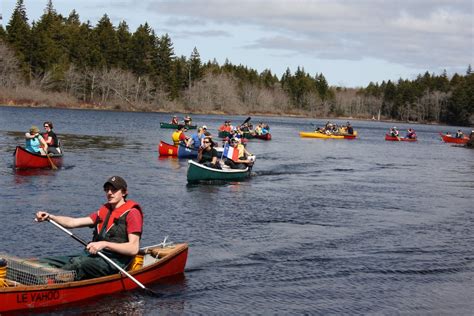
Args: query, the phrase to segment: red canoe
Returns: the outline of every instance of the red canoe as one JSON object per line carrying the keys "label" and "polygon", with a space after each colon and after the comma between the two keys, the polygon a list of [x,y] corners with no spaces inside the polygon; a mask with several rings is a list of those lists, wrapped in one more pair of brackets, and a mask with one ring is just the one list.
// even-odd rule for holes
{"label": "red canoe", "polygon": [[417,138],[409,138],[397,137],[386,134],[385,136],[385,140],[388,141],[404,141],[413,142],[417,141]]}
{"label": "red canoe", "polygon": [[[126,276],[118,273],[113,275],[88,280],[78,281],[70,281],[58,283],[52,279],[48,279],[47,283],[40,285],[27,285],[6,279],[8,287],[0,287],[0,313],[25,310],[44,309],[53,307],[64,304],[71,303],[118,292],[130,290],[138,288],[137,284]],[[162,248],[161,246],[151,247],[148,250],[142,249],[146,253],[144,259],[144,265],[136,270],[128,272],[140,282],[145,285],[163,278],[183,273],[187,259],[188,245],[184,243],[168,247]],[[8,258],[7,260],[7,270],[8,268]],[[26,261],[21,261],[22,265]]]}
{"label": "red canoe", "polygon": [[270,133],[265,133],[267,134],[256,134],[255,133],[254,138],[265,140],[271,140],[271,138],[272,138]]}
{"label": "red canoe", "polygon": [[158,151],[160,156],[177,156],[178,154],[178,147],[167,143],[162,141],[160,141],[160,143],[158,147]]}
{"label": "red canoe", "polygon": [[31,153],[21,146],[17,146],[14,153],[14,167],[17,169],[43,168],[51,168],[52,166],[51,162],[58,168],[62,166],[63,160],[63,155],[54,155],[49,157],[38,154]]}
{"label": "red canoe", "polygon": [[457,138],[450,135],[440,133],[440,137],[441,136],[443,141],[447,143],[465,144],[469,141],[469,137],[465,136],[462,138]]}

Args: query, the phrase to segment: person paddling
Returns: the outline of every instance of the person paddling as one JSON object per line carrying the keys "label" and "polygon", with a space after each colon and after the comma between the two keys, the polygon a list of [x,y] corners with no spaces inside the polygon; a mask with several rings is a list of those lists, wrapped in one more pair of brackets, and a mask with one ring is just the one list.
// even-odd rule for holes
{"label": "person paddling", "polygon": [[37,211],[35,219],[38,223],[51,220],[67,228],[94,227],[93,241],[89,243],[83,253],[70,256],[43,258],[39,260],[41,263],[66,270],[76,271],[75,280],[81,280],[110,275],[118,272],[115,268],[97,254],[101,252],[122,268],[126,267],[139,252],[139,244],[143,227],[143,214],[140,206],[133,200],[126,200],[128,193],[127,183],[122,177],[114,176],[107,179],[103,186],[107,202],[96,211],[85,217],[74,217],[54,215],[44,210]]}
{"label": "person paddling", "polygon": [[185,126],[180,124],[177,129],[177,130],[174,131],[171,137],[172,137],[172,140],[175,146],[177,146],[182,142],[186,143],[186,142],[188,138],[184,133],[186,130]]}
{"label": "person paddling", "polygon": [[230,167],[232,169],[244,169],[248,167],[246,166],[252,167],[255,161],[249,158],[249,157],[253,155],[247,150],[243,144],[241,144],[240,140],[236,138],[232,138],[230,142],[230,146],[231,146],[238,152],[237,159],[234,160],[230,158],[226,158],[224,163]]}
{"label": "person paddling", "polygon": [[204,135],[204,131],[203,127],[198,127],[196,132],[195,133],[191,135],[191,137],[187,139],[186,144],[187,147],[196,149],[197,150],[202,146],[202,142],[204,139],[206,135]]}
{"label": "person paddling", "polygon": [[203,145],[199,150],[197,159],[199,163],[200,163],[208,167],[210,167],[216,169],[221,169],[221,167],[218,161],[218,156],[219,158],[217,151],[214,147],[214,142],[213,142],[211,137],[206,136],[203,141]]}
{"label": "person paddling", "polygon": [[395,137],[397,137],[398,139],[399,135],[399,130],[398,132],[397,127],[394,127],[390,128],[390,136]]}
{"label": "person paddling", "polygon": [[61,150],[59,145],[59,141],[57,136],[53,130],[53,124],[51,121],[43,122],[43,126],[46,132],[43,135],[43,136],[45,140],[48,145],[48,153],[57,154],[61,154]]}
{"label": "person paddling", "polygon": [[456,133],[455,137],[458,138],[463,138],[464,136],[463,132],[459,129]]}
{"label": "person paddling", "polygon": [[407,131],[407,133],[406,138],[409,139],[414,139],[416,138],[416,134],[414,130],[415,129],[409,128]]}
{"label": "person paddling", "polygon": [[29,131],[30,132],[25,133],[25,149],[30,152],[33,153],[37,154],[46,155],[48,150],[48,145],[43,137],[39,132],[40,132],[37,126],[32,126]]}
{"label": "person paddling", "polygon": [[178,118],[175,114],[175,116],[173,116],[170,122],[170,124],[177,125],[179,124]]}

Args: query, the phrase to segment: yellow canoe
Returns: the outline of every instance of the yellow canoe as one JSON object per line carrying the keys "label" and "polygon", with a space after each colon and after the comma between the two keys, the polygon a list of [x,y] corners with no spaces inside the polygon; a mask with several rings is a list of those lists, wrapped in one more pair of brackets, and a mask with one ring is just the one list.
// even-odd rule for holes
{"label": "yellow canoe", "polygon": [[356,138],[357,134],[357,133],[355,130],[353,135],[337,135],[327,134],[319,132],[300,132],[300,137],[309,138],[314,138],[333,139],[351,139]]}

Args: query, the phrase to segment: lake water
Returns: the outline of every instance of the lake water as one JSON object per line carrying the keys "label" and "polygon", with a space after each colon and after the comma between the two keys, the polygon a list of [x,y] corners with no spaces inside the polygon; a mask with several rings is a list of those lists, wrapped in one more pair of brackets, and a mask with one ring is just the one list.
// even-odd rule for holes
{"label": "lake water", "polygon": [[[0,251],[19,256],[33,257],[74,252],[82,248],[78,243],[51,225],[34,223],[33,216],[37,209],[46,209],[56,214],[84,216],[96,210],[105,200],[101,184],[111,175],[121,175],[128,181],[130,197],[141,204],[146,215],[142,246],[158,243],[167,235],[174,242],[189,242],[189,256],[184,276],[151,285],[152,289],[164,293],[162,298],[147,297],[139,291],[120,294],[54,310],[57,315],[116,313],[140,315],[171,314],[440,314],[471,315],[474,307],[474,150],[449,145],[440,141],[439,132],[456,131],[457,127],[397,124],[400,130],[414,127],[420,140],[415,143],[383,141],[390,123],[363,121],[350,121],[361,137],[355,140],[300,139],[298,132],[312,130],[312,123],[324,126],[325,120],[281,117],[251,117],[254,124],[263,119],[271,125],[272,141],[250,140],[247,149],[258,156],[251,178],[245,182],[220,185],[186,185],[187,161],[174,158],[159,159],[157,149],[160,140],[171,141],[171,130],[159,129],[159,121],[169,121],[171,114],[0,107],[0,212],[3,224],[0,230]],[[33,124],[41,127],[45,120],[52,120],[65,149],[64,167],[56,171],[49,170],[33,173],[15,172],[12,167],[14,146],[25,143],[21,135]],[[230,118],[234,124],[244,121],[246,116],[221,116],[193,115],[193,122],[207,127],[216,135],[219,124]],[[88,229],[79,229],[74,232],[87,240],[93,233]]]}

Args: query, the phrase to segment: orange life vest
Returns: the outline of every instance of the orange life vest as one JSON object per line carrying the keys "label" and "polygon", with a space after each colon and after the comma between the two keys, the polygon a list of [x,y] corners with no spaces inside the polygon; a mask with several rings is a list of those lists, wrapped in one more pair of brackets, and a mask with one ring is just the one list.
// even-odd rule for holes
{"label": "orange life vest", "polygon": [[130,210],[133,208],[137,209],[142,212],[141,208],[134,200],[129,200],[117,209],[111,210],[108,204],[104,204],[97,212],[98,217],[96,221],[93,240],[98,241],[104,240],[112,242],[123,243],[128,241],[128,237],[126,223],[126,218]]}

